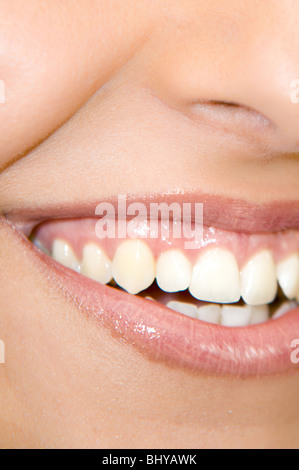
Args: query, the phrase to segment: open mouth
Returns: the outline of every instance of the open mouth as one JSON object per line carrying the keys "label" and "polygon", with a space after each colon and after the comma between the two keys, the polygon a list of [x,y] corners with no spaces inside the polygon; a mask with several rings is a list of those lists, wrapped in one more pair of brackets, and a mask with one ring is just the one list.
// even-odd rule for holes
{"label": "open mouth", "polygon": [[33,243],[35,252],[47,267],[49,277],[91,317],[110,329],[112,334],[128,341],[153,360],[160,360],[209,373],[249,375],[267,374],[285,371],[298,366],[291,361],[292,342],[299,334],[299,231],[290,228],[273,232],[248,233],[204,226],[201,238],[195,249],[186,249],[186,241],[190,242],[193,236],[174,237],[173,228],[167,235],[163,234],[164,223],[161,219],[153,227],[148,219],[126,221],[126,236],[100,237],[97,227],[100,218],[90,217],[51,219],[45,218],[23,226],[23,230]]}
{"label": "open mouth", "polygon": [[72,221],[52,221],[44,223],[35,229],[31,236],[33,243],[59,263],[100,283],[122,289],[132,295],[139,295],[147,299],[156,301],[177,312],[199,320],[230,327],[240,327],[261,323],[281,316],[296,307],[299,300],[299,233],[295,231],[280,232],[276,234],[257,234],[253,235],[232,233],[210,227],[205,227],[197,249],[185,249],[186,240],[182,238],[161,237],[161,226],[164,222],[160,220],[160,237],[153,237],[148,219],[131,225],[131,238],[97,239],[97,220],[88,218]]}

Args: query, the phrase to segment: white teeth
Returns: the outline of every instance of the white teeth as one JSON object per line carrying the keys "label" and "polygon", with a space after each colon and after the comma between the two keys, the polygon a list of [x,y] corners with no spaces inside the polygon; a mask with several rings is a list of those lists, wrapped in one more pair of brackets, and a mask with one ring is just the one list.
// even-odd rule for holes
{"label": "white teeth", "polygon": [[[258,253],[249,260],[240,273],[235,256],[228,250],[220,248],[212,248],[203,252],[193,267],[189,260],[180,250],[172,249],[161,253],[156,264],[152,251],[142,239],[127,239],[118,246],[112,263],[101,248],[94,241],[84,245],[81,266],[70,244],[58,238],[52,243],[52,257],[58,262],[103,284],[109,283],[113,278],[118,285],[132,294],[137,294],[151,286],[156,277],[157,283],[161,289],[167,292],[176,292],[188,289],[194,298],[211,303],[198,307],[192,303],[173,300],[167,303],[167,307],[177,312],[199,320],[229,327],[241,327],[266,322],[270,317],[269,305],[275,298],[278,286],[277,279],[286,297],[299,300],[299,252],[294,253],[275,266],[272,253],[266,249]],[[295,301],[285,302],[274,312],[273,319],[280,317],[299,305]],[[239,301],[241,294],[246,305],[217,305],[220,304],[231,304]],[[47,251],[38,240],[34,238],[33,243],[43,251]],[[150,297],[144,297],[149,300],[155,300]]]}
{"label": "white teeth", "polygon": [[106,284],[110,282],[112,278],[112,263],[106,255],[104,251],[95,243],[89,243],[84,246],[83,255],[81,263],[81,273],[94,280],[100,282],[98,283]]}
{"label": "white teeth", "polygon": [[140,239],[130,239],[125,241],[117,248],[112,265],[112,273],[114,278],[118,285],[132,294],[136,294],[150,286],[155,278],[155,261],[152,252],[146,243]]}
{"label": "white teeth", "polygon": [[191,294],[196,298],[204,301],[208,301],[218,303],[230,303],[237,302],[240,298],[240,283],[239,272],[236,260],[232,253],[226,250],[218,248],[213,248],[202,255],[194,266],[191,283],[189,289]]}
{"label": "white teeth", "polygon": [[211,323],[217,324],[220,322],[221,308],[219,305],[215,304],[209,304],[198,307],[197,317],[199,320]]}
{"label": "white teeth", "polygon": [[299,288],[299,255],[295,253],[286,259],[281,262],[277,265],[277,273],[278,281],[285,295],[290,299],[295,298],[298,292]]}
{"label": "white teeth", "polygon": [[78,272],[80,271],[80,266],[79,262],[74,253],[70,245],[63,240],[59,239],[55,239],[52,246],[52,257],[58,262],[69,268],[70,268]]}
{"label": "white teeth", "polygon": [[160,288],[165,291],[170,292],[175,292],[184,290],[188,288],[191,280],[192,270],[192,266],[190,262],[182,252],[178,250],[170,250],[162,253],[159,257],[157,262],[156,273],[157,282]]}
{"label": "white teeth", "polygon": [[267,321],[270,317],[270,310],[268,305],[251,306],[247,305],[247,308],[250,312],[250,320],[249,324],[253,325],[263,323]]}
{"label": "white teeth", "polygon": [[267,250],[263,250],[252,258],[249,261],[244,267],[241,272],[241,291],[243,299],[247,304],[254,305],[263,305],[273,301],[277,292],[276,267],[271,252]]}
{"label": "white teeth", "polygon": [[198,307],[193,304],[175,301],[171,301],[167,303],[167,307],[175,311],[202,321],[215,324],[221,323],[223,326],[232,327],[242,327],[262,323],[268,320],[270,316],[270,311],[268,305],[260,306],[247,306],[225,305],[221,306],[217,304],[208,304]]}
{"label": "white teeth", "polygon": [[297,303],[294,301],[286,301],[277,309],[271,319],[276,319],[284,315],[294,308],[298,307],[297,306]]}
{"label": "white teeth", "polygon": [[221,313],[221,325],[229,327],[239,327],[248,326],[250,319],[250,309],[247,308],[247,306],[222,306]]}
{"label": "white teeth", "polygon": [[196,305],[190,303],[175,301],[170,301],[165,305],[169,308],[179,313],[192,317],[192,318],[196,318],[197,314],[197,309]]}

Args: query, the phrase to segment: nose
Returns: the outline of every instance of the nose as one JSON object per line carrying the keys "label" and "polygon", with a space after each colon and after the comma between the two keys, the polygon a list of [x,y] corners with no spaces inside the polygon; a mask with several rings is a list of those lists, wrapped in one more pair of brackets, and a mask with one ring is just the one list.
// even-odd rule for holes
{"label": "nose", "polygon": [[294,8],[289,8],[289,15],[285,10],[280,17],[277,11],[276,22],[269,17],[261,26],[252,42],[248,43],[247,47],[244,51],[244,56],[239,58],[235,65],[236,71],[233,78],[234,88],[231,99],[236,102],[254,109],[267,118],[272,124],[281,146],[290,149],[299,149],[299,22],[293,18],[299,18],[299,2],[293,2]]}
{"label": "nose", "polygon": [[[233,0],[222,2],[215,0],[211,8],[211,2],[200,2],[192,10],[192,14],[187,18],[180,17],[180,24],[171,30],[169,25],[167,60],[159,65],[161,76],[167,83],[167,93],[173,93],[173,97],[184,102],[198,102],[206,100],[234,103],[257,111],[271,123],[276,142],[285,151],[299,151],[299,2],[288,0],[274,0],[270,2],[250,1],[241,2]],[[210,4],[204,8],[205,3]]]}

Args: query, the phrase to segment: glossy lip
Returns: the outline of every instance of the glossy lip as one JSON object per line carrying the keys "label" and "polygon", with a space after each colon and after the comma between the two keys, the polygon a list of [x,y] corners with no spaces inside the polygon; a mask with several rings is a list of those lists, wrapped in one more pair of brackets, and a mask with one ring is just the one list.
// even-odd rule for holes
{"label": "glossy lip", "polygon": [[130,344],[144,354],[151,360],[162,361],[170,365],[185,367],[191,370],[209,374],[247,376],[257,376],[299,370],[299,364],[291,363],[291,342],[299,336],[299,307],[282,317],[263,324],[240,328],[230,328],[206,323],[171,311],[163,305],[128,294],[115,288],[102,285],[63,266],[44,254],[28,241],[22,233],[10,224],[17,236],[21,238],[24,245],[24,250],[29,250],[42,271],[51,283],[55,285],[65,298],[74,303],[91,321],[95,321],[101,327],[108,328],[113,336]]}
{"label": "glossy lip", "polygon": [[[187,192],[181,189],[163,194],[141,195],[127,195],[127,204],[134,202],[142,202],[148,210],[151,202],[171,204],[175,202],[180,204],[187,203],[203,203],[203,209],[204,225],[211,226],[230,231],[249,233],[258,232],[274,232],[286,229],[295,229],[299,227],[299,201],[274,201],[259,205],[243,200],[239,200],[196,192]],[[34,226],[46,220],[56,218],[68,218],[95,217],[95,207],[101,202],[109,202],[117,208],[117,197],[113,197],[96,201],[77,202],[45,207],[24,207],[11,209],[3,215],[28,235]]]}

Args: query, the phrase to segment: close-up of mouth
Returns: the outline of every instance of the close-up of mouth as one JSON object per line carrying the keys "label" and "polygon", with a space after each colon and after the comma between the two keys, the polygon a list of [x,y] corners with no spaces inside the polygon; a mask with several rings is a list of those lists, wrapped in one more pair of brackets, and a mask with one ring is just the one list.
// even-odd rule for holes
{"label": "close-up of mouth", "polygon": [[290,0],[253,1],[162,0],[158,2],[147,0],[13,0],[0,2],[0,443],[3,448],[192,449],[217,448],[298,448],[299,322],[299,136],[298,20],[299,4]]}
{"label": "close-up of mouth", "polygon": [[[24,221],[12,216],[16,229],[31,241],[35,257],[45,265],[45,272],[60,289],[78,303],[89,317],[108,328],[112,335],[127,341],[150,358],[213,374],[251,375],[270,374],[295,369],[290,357],[292,352],[292,341],[299,324],[299,232],[294,228],[284,228],[296,223],[297,213],[289,211],[288,216],[280,217],[276,207],[276,218],[271,217],[271,209],[266,208],[257,216],[256,208],[250,208],[255,214],[255,232],[228,231],[230,221],[242,229],[247,221],[233,213],[232,205],[227,204],[218,220],[226,229],[203,225],[200,239],[196,238],[196,221],[173,220],[168,222],[161,217],[154,221],[136,217],[120,222],[120,213],[116,219],[89,217],[64,218],[54,217],[48,219],[45,211],[39,222],[39,214],[30,214]],[[262,224],[266,220],[276,223],[277,231],[258,231],[259,219]],[[216,219],[211,202],[207,211],[203,208],[208,220]],[[147,205],[155,198],[135,198]],[[107,228],[114,226],[109,238]],[[247,206],[247,217],[252,216]],[[181,199],[176,197],[175,204]]]}

